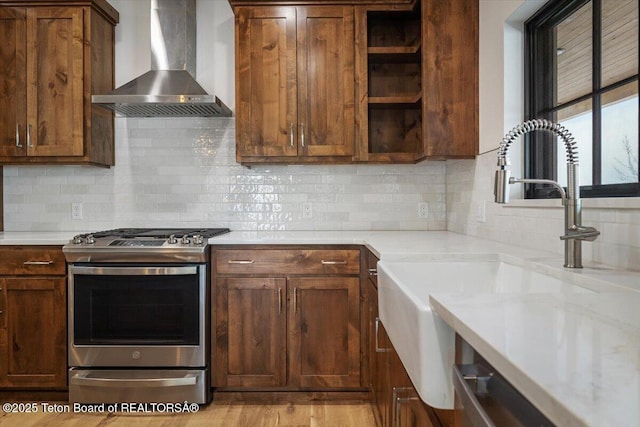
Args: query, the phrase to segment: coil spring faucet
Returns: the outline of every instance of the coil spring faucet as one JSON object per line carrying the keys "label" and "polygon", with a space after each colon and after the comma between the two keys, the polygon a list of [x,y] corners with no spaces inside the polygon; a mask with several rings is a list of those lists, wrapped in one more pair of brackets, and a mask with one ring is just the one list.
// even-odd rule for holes
{"label": "coil spring faucet", "polygon": [[[551,185],[559,189],[564,209],[565,234],[559,237],[564,243],[564,267],[571,268],[582,268],[582,251],[581,244],[582,240],[593,241],[601,233],[593,227],[582,226],[581,221],[582,206],[579,194],[579,183],[577,146],[571,133],[562,125],[543,119],[533,119],[520,124],[507,133],[501,142],[498,151],[498,159],[494,187],[495,203],[505,204],[509,202],[509,184],[520,183],[534,183]],[[508,168],[507,151],[515,139],[525,134],[537,130],[541,130],[550,132],[558,136],[564,143],[567,156],[567,191],[556,181],[544,179],[524,179],[511,177]]]}

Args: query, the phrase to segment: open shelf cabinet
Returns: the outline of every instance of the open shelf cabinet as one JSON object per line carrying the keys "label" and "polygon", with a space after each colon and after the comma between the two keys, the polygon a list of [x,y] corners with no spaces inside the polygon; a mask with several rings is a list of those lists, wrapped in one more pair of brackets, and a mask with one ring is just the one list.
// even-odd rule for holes
{"label": "open shelf cabinet", "polygon": [[360,140],[360,157],[370,162],[414,162],[424,158],[423,137],[422,38],[420,1],[402,7],[365,9],[360,11],[360,21],[363,37],[366,41],[366,55],[361,56],[361,88],[367,92],[361,97],[362,121],[366,121]]}

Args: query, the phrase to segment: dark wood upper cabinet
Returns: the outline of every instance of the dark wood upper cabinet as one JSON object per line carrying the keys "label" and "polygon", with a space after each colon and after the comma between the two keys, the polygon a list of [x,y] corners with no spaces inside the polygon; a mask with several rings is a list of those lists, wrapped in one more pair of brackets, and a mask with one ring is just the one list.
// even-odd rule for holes
{"label": "dark wood upper cabinet", "polygon": [[5,107],[0,112],[0,164],[87,164],[110,166],[114,164],[114,134],[113,113],[93,106],[90,99],[93,92],[111,91],[114,84],[114,28],[118,20],[118,13],[107,2],[100,0],[68,1],[16,1],[0,0],[0,32],[3,42],[0,52],[0,100]]}
{"label": "dark wood upper cabinet", "polygon": [[237,161],[246,163],[275,162],[306,162],[340,158],[349,162],[354,152],[354,135],[355,131],[353,77],[353,8],[346,6],[324,6],[286,7],[265,6],[261,7],[239,7],[235,9],[236,17],[237,142]]}
{"label": "dark wood upper cabinet", "polygon": [[236,16],[236,68],[237,112],[236,159],[242,163],[414,163],[424,159],[471,158],[478,154],[478,1],[460,0],[358,0],[325,2],[301,0],[290,2],[283,1],[229,0]]}
{"label": "dark wood upper cabinet", "polygon": [[423,0],[422,13],[423,33],[423,78],[425,89],[424,103],[425,107],[424,118],[425,126],[426,154],[428,158],[471,158],[478,154],[479,146],[479,86],[478,82],[479,66],[479,2],[466,0]]}

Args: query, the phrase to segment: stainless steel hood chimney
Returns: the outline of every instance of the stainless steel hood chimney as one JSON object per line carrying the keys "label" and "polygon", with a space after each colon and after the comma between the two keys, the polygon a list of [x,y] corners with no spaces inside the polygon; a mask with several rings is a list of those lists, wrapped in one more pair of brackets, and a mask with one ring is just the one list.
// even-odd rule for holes
{"label": "stainless steel hood chimney", "polygon": [[111,109],[122,116],[139,117],[232,116],[231,110],[215,96],[207,94],[194,78],[196,69],[196,0],[151,0],[151,70],[108,94],[92,96],[92,103]]}

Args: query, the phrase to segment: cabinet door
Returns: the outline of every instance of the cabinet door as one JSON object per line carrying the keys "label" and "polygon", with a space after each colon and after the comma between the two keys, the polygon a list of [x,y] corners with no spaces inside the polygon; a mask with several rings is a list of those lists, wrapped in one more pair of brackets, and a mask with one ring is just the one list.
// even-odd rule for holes
{"label": "cabinet door", "polygon": [[36,387],[59,388],[66,387],[67,372],[66,353],[66,280],[63,276],[56,278],[0,278],[0,286],[5,293],[4,316],[5,329],[0,331],[4,336],[0,343],[0,387],[32,388]]}
{"label": "cabinet door", "polygon": [[292,7],[257,7],[255,8],[237,8],[236,13],[236,71],[237,97],[237,150],[236,155],[239,161],[245,156],[297,156],[297,141],[296,36],[296,9]]}
{"label": "cabinet door", "polygon": [[436,1],[423,1],[422,20],[424,28],[423,39],[423,78],[425,90],[424,110],[425,136],[427,143],[427,156],[434,158],[467,158],[477,156],[479,149],[479,85],[478,81],[479,67],[478,47],[479,43],[479,2],[464,0]]}
{"label": "cabinet door", "polygon": [[298,66],[298,97],[299,101],[298,122],[299,150],[303,156],[351,156],[354,152],[354,134],[355,130],[354,107],[354,27],[353,6],[312,6],[298,8],[297,26]]}
{"label": "cabinet door", "polygon": [[25,130],[26,110],[26,85],[25,76],[26,72],[25,53],[25,9],[1,7],[0,12],[0,57],[0,105],[0,156],[23,156],[26,152]]}
{"label": "cabinet door", "polygon": [[290,384],[294,386],[335,388],[360,386],[359,280],[357,277],[301,277],[289,279],[288,297],[289,301],[289,342]]}
{"label": "cabinet door", "polygon": [[286,353],[285,349],[286,313],[286,278],[226,278],[218,280],[217,289],[217,326],[227,329],[220,332],[217,338],[213,363],[214,375],[214,386],[231,387],[254,387],[283,386],[286,381]]}
{"label": "cabinet door", "polygon": [[51,8],[31,8],[27,10],[27,92],[27,152],[29,156],[80,156],[84,155],[83,142],[84,97],[83,90],[84,61],[83,54],[83,9],[79,7],[53,7]]}

